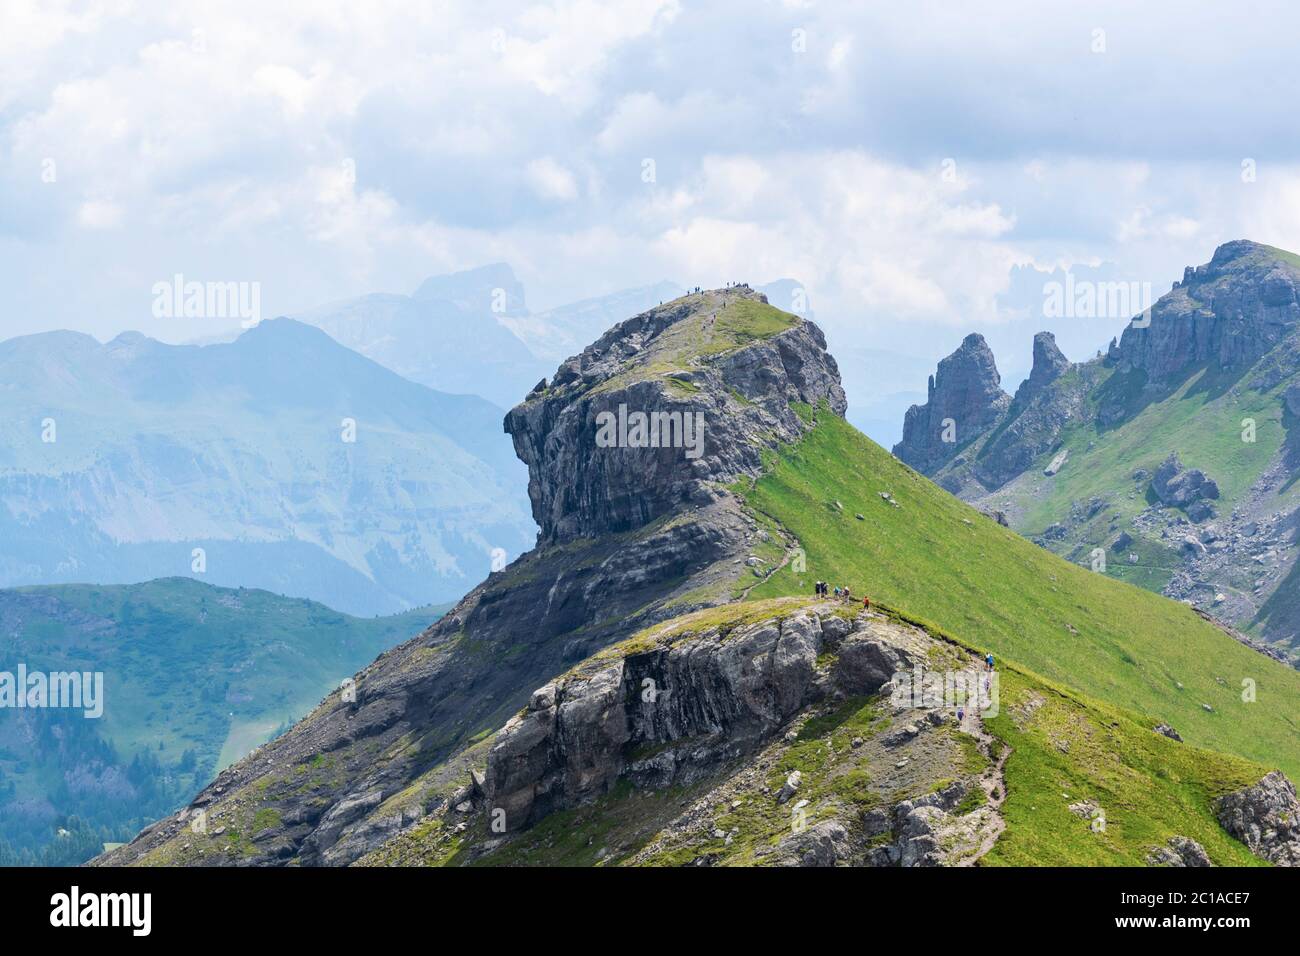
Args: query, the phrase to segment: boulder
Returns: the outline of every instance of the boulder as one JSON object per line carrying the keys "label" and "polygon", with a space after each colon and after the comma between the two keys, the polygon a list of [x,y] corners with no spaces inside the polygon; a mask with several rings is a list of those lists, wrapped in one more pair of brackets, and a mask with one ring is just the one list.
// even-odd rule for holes
{"label": "boulder", "polygon": [[1151,481],[1151,488],[1159,500],[1167,507],[1186,508],[1196,502],[1208,499],[1217,499],[1220,493],[1217,484],[1200,469],[1185,469],[1176,451],[1168,457],[1157,470]]}
{"label": "boulder", "polygon": [[1044,475],[1049,477],[1056,476],[1067,462],[1069,457],[1069,450],[1067,449],[1055,455],[1043,471]]}
{"label": "boulder", "polygon": [[1173,727],[1166,723],[1160,723],[1153,728],[1154,732],[1176,741],[1182,742],[1182,738]]}
{"label": "boulder", "polygon": [[1166,845],[1152,848],[1147,857],[1147,865],[1158,866],[1185,867],[1209,867],[1214,865],[1203,847],[1195,841],[1183,836],[1175,835],[1168,840]]}
{"label": "boulder", "polygon": [[829,867],[848,857],[851,850],[851,843],[848,831],[840,821],[828,820],[787,835],[778,844],[773,862],[776,866]]}
{"label": "boulder", "polygon": [[1300,866],[1300,806],[1293,783],[1279,771],[1272,771],[1252,786],[1220,798],[1216,805],[1217,816],[1221,824],[1228,832],[1241,841],[1257,856],[1276,865],[1291,867]]}

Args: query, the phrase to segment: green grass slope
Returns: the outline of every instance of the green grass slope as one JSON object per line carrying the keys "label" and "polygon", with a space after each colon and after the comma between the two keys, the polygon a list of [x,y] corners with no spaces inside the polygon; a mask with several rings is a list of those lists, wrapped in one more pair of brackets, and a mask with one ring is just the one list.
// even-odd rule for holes
{"label": "green grass slope", "polygon": [[[1041,475],[1041,468],[1029,470],[1041,492],[1025,504],[1024,531],[1036,534],[1069,512],[1071,502],[1134,490],[1133,473],[1140,468],[1153,473],[1171,451],[1177,451],[1187,467],[1203,467],[1219,484],[1223,501],[1232,501],[1243,495],[1277,454],[1285,440],[1280,393],[1285,387],[1284,383],[1264,392],[1231,388],[1238,378],[1201,368],[1171,395],[1146,407],[1114,430],[1100,430],[1095,420],[1079,426],[1066,435],[1061,447],[1070,449],[1070,461],[1053,479]],[[1127,519],[1148,506],[1144,495],[1130,499],[1118,496],[1114,506]],[[1256,422],[1256,441],[1242,441],[1243,420]],[[1049,460],[1058,449],[1042,457]]]}
{"label": "green grass slope", "polygon": [[[1008,796],[1001,810],[1008,826],[981,865],[1050,866],[1144,865],[1152,848],[1165,845],[1171,836],[1186,836],[1201,844],[1215,865],[1261,865],[1261,861],[1222,829],[1213,812],[1215,798],[1255,783],[1267,771],[1262,765],[1172,740],[1154,733],[1137,717],[1011,668],[1001,669],[1000,713],[986,721],[988,732],[1013,749],[1004,767]],[[1098,808],[1074,813],[1072,805]]]}
{"label": "green grass slope", "polygon": [[[1197,617],[1190,608],[1061,560],[983,516],[909,468],[832,414],[820,413],[817,428],[775,460],[769,473],[742,491],[753,508],[771,517],[797,537],[806,554],[806,571],[797,573],[788,565],[752,592],[754,598],[810,593],[816,578],[844,585],[932,622],[968,645],[1014,661],[1049,680],[1144,716],[1149,722],[1168,721],[1189,742],[1281,769],[1294,779],[1300,776],[1300,674],[1252,651]],[[1243,700],[1243,682],[1254,689],[1254,700]]]}

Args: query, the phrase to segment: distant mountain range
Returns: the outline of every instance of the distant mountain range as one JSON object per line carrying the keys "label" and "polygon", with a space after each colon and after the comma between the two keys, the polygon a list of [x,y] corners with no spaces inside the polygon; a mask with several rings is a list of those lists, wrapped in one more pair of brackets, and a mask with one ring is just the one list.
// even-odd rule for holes
{"label": "distant mountain range", "polygon": [[256,587],[320,600],[357,614],[387,613],[454,597],[487,575],[494,562],[530,547],[535,531],[522,490],[525,472],[502,429],[503,410],[478,397],[443,394],[407,380],[298,321],[266,320],[227,345],[171,346],[129,332],[104,345],[78,332],[52,332],[0,342],[0,586],[66,582],[124,583],[180,574],[217,584]]}
{"label": "distant mountain range", "polygon": [[153,817],[178,807],[211,779],[217,770],[240,758],[303,715],[353,671],[383,651],[434,623],[444,608],[426,607],[379,619],[351,617],[312,601],[285,598],[258,590],[217,588],[181,577],[123,586],[70,585],[0,590],[0,628],[5,650],[0,670],[12,674],[21,663],[28,672],[102,672],[102,716],[87,720],[79,709],[5,709],[0,720],[0,865],[22,862],[76,864],[101,851],[103,843],[127,839]]}
{"label": "distant mountain range", "polygon": [[443,392],[478,395],[506,409],[522,398],[531,386],[547,372],[548,364],[538,359],[504,322],[510,318],[526,316],[523,288],[506,264],[498,264],[426,280],[413,295],[373,294],[316,308],[295,318],[323,329],[335,340],[408,379]]}

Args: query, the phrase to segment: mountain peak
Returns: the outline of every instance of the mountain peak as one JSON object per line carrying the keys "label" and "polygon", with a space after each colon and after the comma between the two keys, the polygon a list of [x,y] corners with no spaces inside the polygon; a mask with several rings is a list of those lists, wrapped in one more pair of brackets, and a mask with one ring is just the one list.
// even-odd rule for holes
{"label": "mountain peak", "polygon": [[1054,334],[1047,331],[1036,333],[1033,342],[1033,361],[1031,373],[1016,392],[1015,400],[1017,404],[1022,404],[1041,392],[1070,368],[1070,362],[1057,346]]}
{"label": "mountain peak", "polygon": [[1236,240],[1219,246],[1208,263],[1185,269],[1184,278],[1125,329],[1113,359],[1125,367],[1144,371],[1152,383],[1169,384],[1189,367],[1210,362],[1224,369],[1245,368],[1274,348],[1300,325],[1300,257],[1280,249],[1247,240]]}
{"label": "mountain peak", "polygon": [[1276,259],[1279,253],[1284,256],[1293,255],[1278,248],[1246,239],[1226,241],[1215,249],[1208,266],[1215,269],[1221,269],[1234,262],[1241,262],[1253,256],[1261,256],[1270,259]]}
{"label": "mountain peak", "polygon": [[412,298],[421,302],[446,301],[469,313],[508,315],[526,312],[524,288],[510,265],[504,262],[497,262],[466,270],[427,278],[415,291]]}
{"label": "mountain peak", "polygon": [[636,528],[688,501],[704,502],[716,495],[711,486],[761,472],[763,452],[798,437],[808,427],[791,404],[815,406],[824,401],[841,417],[847,405],[836,365],[817,326],[769,305],[762,294],[744,285],[688,294],[620,323],[581,353],[563,362],[550,382],[542,384],[507,416],[505,425],[530,473],[529,494],[545,541]]}
{"label": "mountain peak", "polygon": [[928,473],[956,455],[959,448],[1005,410],[1011,399],[1000,387],[1000,377],[992,351],[982,335],[973,333],[964,338],[959,348],[939,363],[936,374],[929,378],[927,402],[924,406],[913,405],[906,414],[903,439],[894,449],[894,453],[905,462],[918,470]]}

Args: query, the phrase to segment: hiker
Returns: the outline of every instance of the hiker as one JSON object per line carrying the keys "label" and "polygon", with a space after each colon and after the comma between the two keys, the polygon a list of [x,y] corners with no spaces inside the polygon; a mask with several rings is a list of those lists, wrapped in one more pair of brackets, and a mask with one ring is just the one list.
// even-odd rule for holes
{"label": "hiker", "polygon": [[834,595],[837,600],[841,597],[841,590],[839,586],[834,587]]}
{"label": "hiker", "polygon": [[985,659],[986,665],[986,669],[990,672],[994,670],[994,657],[990,652]]}
{"label": "hiker", "polygon": [[964,719],[964,709],[960,704],[957,709],[957,720],[960,728],[963,723]]}
{"label": "hiker", "polygon": [[846,585],[843,592],[843,595],[845,603],[852,603],[852,598],[850,590]]}
{"label": "hiker", "polygon": [[871,602],[869,596],[863,596],[863,610],[866,611],[870,610],[871,606]]}

